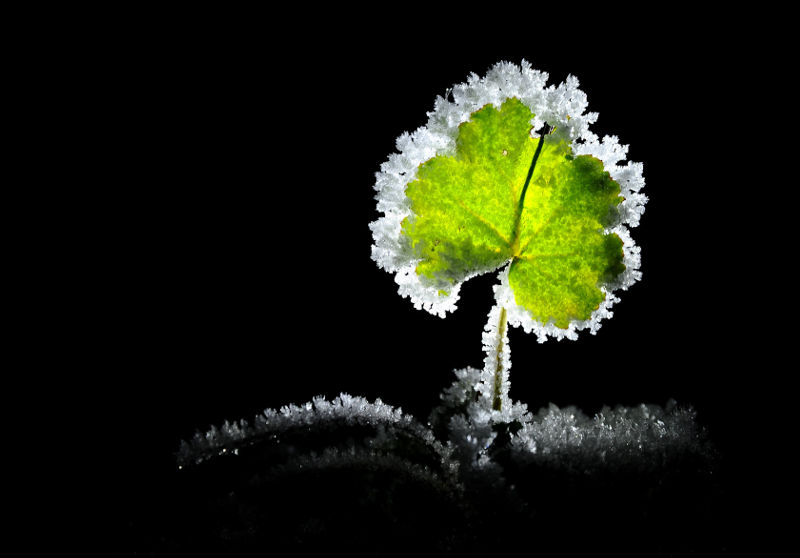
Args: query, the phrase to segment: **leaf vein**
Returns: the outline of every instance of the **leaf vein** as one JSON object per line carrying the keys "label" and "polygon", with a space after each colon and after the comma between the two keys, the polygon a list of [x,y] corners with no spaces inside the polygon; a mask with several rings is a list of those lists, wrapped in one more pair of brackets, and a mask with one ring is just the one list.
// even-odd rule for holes
{"label": "leaf vein", "polygon": [[487,227],[501,240],[508,246],[510,247],[510,241],[501,233],[497,227],[470,208],[460,200],[456,200],[457,204],[461,207],[474,218]]}

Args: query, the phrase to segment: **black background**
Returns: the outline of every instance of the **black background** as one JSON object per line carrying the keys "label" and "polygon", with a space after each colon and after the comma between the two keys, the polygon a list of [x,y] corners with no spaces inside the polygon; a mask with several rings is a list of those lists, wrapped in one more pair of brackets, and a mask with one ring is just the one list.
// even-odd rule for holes
{"label": "black background", "polygon": [[745,321],[731,301],[744,296],[730,274],[737,238],[727,202],[743,185],[728,143],[745,134],[740,119],[742,88],[734,70],[743,63],[741,46],[726,33],[712,34],[696,25],[651,17],[595,25],[593,35],[573,30],[555,20],[523,33],[525,27],[482,31],[479,17],[468,23],[371,20],[346,26],[319,13],[315,23],[270,16],[256,24],[245,16],[216,19],[212,12],[199,18],[181,14],[125,27],[125,40],[116,42],[112,25],[105,40],[116,45],[97,66],[101,86],[93,96],[107,117],[101,127],[109,143],[106,184],[89,258],[98,270],[86,280],[93,299],[90,371],[100,377],[107,428],[102,437],[115,477],[113,495],[120,521],[138,507],[155,505],[154,495],[173,478],[178,442],[225,420],[250,419],[262,409],[345,392],[380,399],[424,420],[457,368],[482,365],[481,332],[492,303],[493,274],[466,282],[457,311],[443,320],[418,310],[397,294],[393,278],[370,260],[370,222],[376,219],[373,176],[395,147],[395,137],[425,124],[435,98],[473,72],[483,75],[494,62],[528,60],[557,84],[573,73],[600,119],[591,128],[597,135],[616,135],[630,147],[628,159],[644,163],[646,211],[633,236],[642,250],[642,280],[625,293],[596,336],[581,332],[579,340],[540,343],[517,328],[510,331],[512,396],[535,410],[550,403],[578,406],[591,415],[604,405],[677,402],[694,407],[728,462],[735,462],[736,383],[731,366],[746,359]]}

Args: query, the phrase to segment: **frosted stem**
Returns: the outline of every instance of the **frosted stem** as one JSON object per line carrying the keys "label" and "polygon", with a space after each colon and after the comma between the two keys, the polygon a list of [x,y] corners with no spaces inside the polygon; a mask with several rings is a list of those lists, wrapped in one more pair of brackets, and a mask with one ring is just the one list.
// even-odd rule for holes
{"label": "frosted stem", "polygon": [[483,334],[484,365],[477,388],[482,397],[484,410],[503,411],[508,403],[508,374],[510,367],[510,352],[507,335],[507,309],[499,302],[490,310]]}
{"label": "frosted stem", "polygon": [[504,347],[507,343],[506,331],[507,327],[507,316],[505,307],[501,307],[497,327],[498,333],[495,354],[496,352],[496,359],[494,375],[493,409],[499,411],[502,409],[502,401],[504,378],[504,366],[503,351]]}

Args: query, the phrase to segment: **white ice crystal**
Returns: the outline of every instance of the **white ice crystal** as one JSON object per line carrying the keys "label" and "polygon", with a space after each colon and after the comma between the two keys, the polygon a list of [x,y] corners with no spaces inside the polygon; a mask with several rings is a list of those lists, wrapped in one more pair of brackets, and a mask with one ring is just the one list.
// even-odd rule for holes
{"label": "white ice crystal", "polygon": [[241,448],[254,445],[265,440],[278,441],[292,431],[313,429],[330,431],[343,426],[362,426],[371,428],[372,435],[364,440],[364,446],[376,451],[387,448],[395,441],[402,438],[415,440],[427,447],[430,453],[437,456],[442,471],[449,476],[455,475],[458,465],[451,457],[451,450],[436,439],[431,431],[418,423],[413,417],[403,414],[402,410],[386,404],[379,399],[372,403],[362,397],[351,396],[343,393],[331,401],[319,396],[301,406],[287,405],[278,410],[268,409],[257,416],[252,424],[244,420],[232,423],[226,421],[221,428],[213,427],[204,434],[198,432],[189,442],[183,441],[177,454],[177,459],[179,466],[202,462],[212,457],[228,453],[235,453]]}
{"label": "white ice crystal", "polygon": [[623,251],[626,270],[615,282],[604,289],[605,299],[586,321],[571,321],[567,329],[561,329],[551,323],[543,324],[533,319],[527,310],[517,305],[507,281],[507,271],[503,271],[497,297],[507,307],[509,324],[536,334],[541,343],[549,337],[575,339],[579,330],[588,329],[592,334],[598,330],[602,319],[612,316],[611,307],[619,299],[610,291],[627,288],[641,278],[639,249],[633,242],[626,227],[637,227],[647,199],[640,191],[644,184],[641,163],[625,162],[628,147],[620,144],[616,136],[598,138],[588,127],[597,120],[597,113],[587,112],[587,96],[578,87],[578,80],[573,75],[557,86],[546,86],[548,75],[532,68],[524,59],[519,66],[508,62],[496,63],[483,78],[471,73],[466,83],[455,85],[450,91],[453,101],[440,96],[436,98],[433,111],[429,112],[427,124],[412,133],[403,133],[396,141],[397,153],[391,154],[376,175],[377,207],[385,215],[369,225],[373,234],[372,258],[382,268],[394,274],[400,295],[409,298],[415,307],[441,317],[456,309],[461,283],[456,283],[447,294],[432,286],[423,284],[415,271],[418,261],[401,243],[401,222],[412,213],[405,192],[407,185],[416,179],[417,167],[433,157],[454,155],[459,124],[468,121],[473,112],[488,104],[499,107],[505,99],[516,97],[534,113],[533,133],[546,123],[555,129],[554,134],[572,142],[576,155],[591,155],[601,160],[613,179],[619,183],[623,200],[619,207],[619,219],[607,232],[617,233],[624,243]]}
{"label": "white ice crystal", "polygon": [[490,399],[483,395],[485,371],[469,367],[454,371],[456,379],[441,395],[442,404],[431,414],[431,421],[441,427],[444,420],[447,434],[455,456],[466,468],[461,471],[467,473],[493,466],[488,456],[493,445],[500,443],[497,438],[499,431],[505,430],[511,438],[500,444],[507,443],[517,464],[545,465],[549,467],[587,471],[598,469],[612,470],[619,467],[650,469],[660,467],[670,456],[685,455],[708,457],[710,447],[705,432],[696,421],[696,412],[690,407],[680,407],[672,400],[664,407],[653,405],[605,407],[591,418],[575,407],[560,408],[552,404],[533,415],[524,404],[507,399],[501,410],[494,410]]}
{"label": "white ice crystal", "polygon": [[642,470],[658,468],[671,456],[692,454],[703,455],[710,450],[705,434],[696,421],[694,409],[679,407],[671,400],[665,408],[655,405],[605,407],[593,417],[589,417],[574,407],[560,408],[552,404],[524,423],[510,441],[517,461],[579,471],[626,469],[636,468]]}
{"label": "white ice crystal", "polygon": [[[456,380],[441,394],[442,406],[435,410],[430,418],[434,422],[441,422],[445,416],[447,424],[448,439],[455,451],[455,456],[464,464],[471,468],[484,468],[492,465],[487,458],[487,451],[494,442],[496,437],[495,426],[500,424],[525,423],[532,419],[525,404],[511,401],[508,397],[508,384],[504,390],[501,410],[493,409],[493,396],[490,383],[494,379],[484,370],[468,367],[463,369],[455,370]],[[484,334],[490,337],[497,333],[488,331]]]}

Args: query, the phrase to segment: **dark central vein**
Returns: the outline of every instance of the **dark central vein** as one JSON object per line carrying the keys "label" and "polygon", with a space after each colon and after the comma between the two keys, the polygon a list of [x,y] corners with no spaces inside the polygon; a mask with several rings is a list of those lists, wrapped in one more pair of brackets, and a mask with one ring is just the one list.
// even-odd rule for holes
{"label": "dark central vein", "polygon": [[543,146],[545,136],[548,132],[549,126],[545,124],[540,136],[523,188],[517,205],[513,232],[514,236],[512,243],[516,244],[519,232],[519,226],[524,205],[525,195],[531,180],[539,157]]}

